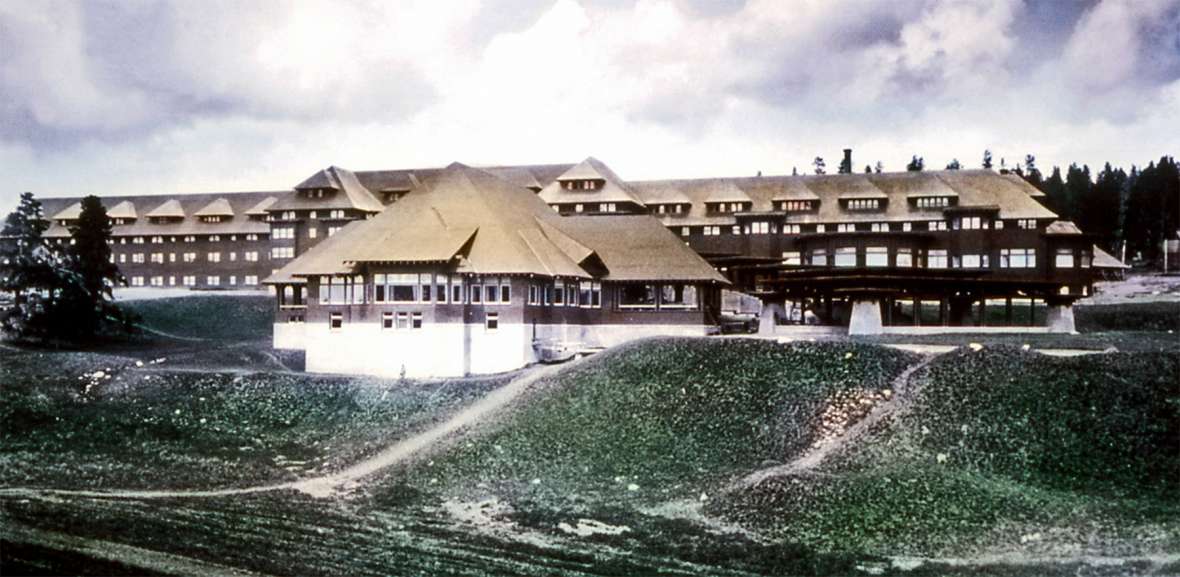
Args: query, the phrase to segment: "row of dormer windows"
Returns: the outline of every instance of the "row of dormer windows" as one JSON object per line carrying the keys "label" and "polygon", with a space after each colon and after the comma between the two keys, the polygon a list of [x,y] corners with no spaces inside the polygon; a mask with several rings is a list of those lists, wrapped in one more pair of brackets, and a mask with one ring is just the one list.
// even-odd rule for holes
{"label": "row of dormer windows", "polygon": [[[835,232],[839,233],[870,232],[886,233],[891,232],[970,230],[993,228],[997,230],[1004,228],[1004,220],[988,221],[976,217],[965,217],[952,220],[950,224],[946,221],[906,222],[895,223],[885,222],[858,223],[810,224],[780,223],[769,221],[756,221],[740,225],[710,225],[698,227],[684,226],[679,227],[682,236],[689,236],[694,233],[706,236],[720,236],[723,230],[729,230],[733,235],[750,234],[774,234],[780,231],[784,234],[818,233]],[[1020,220],[1020,228],[1037,228],[1035,219]]]}
{"label": "row of dormer windows", "polygon": [[[153,287],[177,286],[177,276],[171,275],[167,277],[160,275],[148,277],[136,275],[128,279],[129,285],[133,287],[141,287],[149,285]],[[180,286],[192,287],[197,285],[198,275],[184,275],[180,277]],[[203,282],[207,286],[222,286],[222,280],[220,275],[206,275]],[[243,275],[240,284],[244,286],[257,286],[259,282],[257,275]],[[237,275],[228,275],[227,280],[227,286],[239,286]],[[148,284],[144,285],[146,280]]]}
{"label": "row of dormer windows", "polygon": [[603,181],[586,179],[587,180],[569,180],[563,181],[562,186],[567,190],[596,190],[600,188]]}
{"label": "row of dormer windows", "polygon": [[[801,251],[783,251],[781,263],[788,266],[803,266],[805,257],[807,265],[821,267],[893,267],[906,268],[913,267],[933,269],[992,269],[992,252],[972,252],[954,253],[944,249],[917,250],[907,247],[893,249],[892,266],[889,248],[884,246],[867,246],[862,250],[850,245],[830,250],[826,248],[817,248],[805,253]],[[1037,252],[1035,248],[1000,249],[996,252],[998,269],[1033,269],[1037,267]],[[1053,269],[1088,268],[1092,266],[1093,253],[1085,249],[1059,248],[1053,252]]]}
{"label": "row of dormer windows", "polygon": [[[108,244],[161,244],[176,243],[180,242],[185,243],[195,243],[202,239],[197,235],[172,236],[158,235],[147,237],[143,236],[125,237],[120,237],[108,239]],[[251,242],[255,242],[263,239],[263,235],[255,233],[249,233],[244,235],[231,234],[227,236],[228,241],[235,242],[239,240],[239,235],[244,241]],[[203,239],[209,242],[222,242],[222,235],[209,235]]]}
{"label": "row of dormer windows", "polygon": [[[173,252],[169,253],[155,252],[153,253],[132,253],[110,254],[110,262],[124,264],[129,262],[133,264],[143,264],[148,261],[152,264],[178,263],[178,253]],[[248,262],[259,262],[260,251],[242,251],[241,260]],[[218,251],[205,252],[205,261],[212,263],[222,263],[222,252]],[[179,253],[179,260],[184,263],[193,263],[198,261],[198,252]],[[227,262],[236,262],[238,258],[238,252],[225,252]]]}

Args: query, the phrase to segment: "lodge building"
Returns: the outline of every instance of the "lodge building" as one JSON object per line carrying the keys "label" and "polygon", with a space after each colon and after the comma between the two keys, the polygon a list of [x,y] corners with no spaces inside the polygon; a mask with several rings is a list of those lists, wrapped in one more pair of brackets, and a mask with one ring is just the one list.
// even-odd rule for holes
{"label": "lodge building", "polygon": [[[576,164],[361,171],[329,166],[287,191],[104,198],[114,228],[113,257],[132,285],[216,289],[270,286],[277,299],[276,347],[308,347],[309,368],[374,372],[379,368],[338,366],[343,361],[313,352],[313,344],[357,331],[375,331],[374,344],[406,334],[458,331],[467,336],[454,341],[462,367],[405,367],[416,373],[486,372],[529,361],[533,343],[575,342],[606,346],[630,335],[711,330],[719,321],[718,291],[725,285],[763,300],[763,330],[797,322],[847,326],[851,333],[979,331],[1073,331],[1071,303],[1089,294],[1095,277],[1124,265],[1094,246],[1094,239],[1044,206],[1041,193],[1018,176],[983,170],[625,181],[594,157]],[[60,243],[70,242],[68,228],[81,211],[78,199],[42,198],[51,226],[46,235]],[[496,347],[479,340],[489,331],[497,331]]]}

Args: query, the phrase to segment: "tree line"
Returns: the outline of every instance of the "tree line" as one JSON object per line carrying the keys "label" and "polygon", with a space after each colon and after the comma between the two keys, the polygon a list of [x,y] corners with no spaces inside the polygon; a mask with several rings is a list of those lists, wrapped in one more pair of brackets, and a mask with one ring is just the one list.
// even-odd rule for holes
{"label": "tree line", "polygon": [[17,209],[6,217],[0,236],[0,289],[7,297],[0,313],[0,330],[5,338],[44,343],[67,342],[84,342],[102,336],[125,335],[134,331],[134,318],[114,304],[112,291],[115,286],[126,286],[126,281],[110,257],[111,222],[98,196],[88,196],[82,200],[80,217],[70,228],[70,243],[62,245],[54,245],[44,235],[50,224],[43,214],[41,203],[30,192],[22,193]]}

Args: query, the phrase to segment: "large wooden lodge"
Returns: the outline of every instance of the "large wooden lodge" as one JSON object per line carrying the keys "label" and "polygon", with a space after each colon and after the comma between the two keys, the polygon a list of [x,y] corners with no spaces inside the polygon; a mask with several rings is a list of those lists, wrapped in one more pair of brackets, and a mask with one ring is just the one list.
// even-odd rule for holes
{"label": "large wooden lodge", "polygon": [[[1091,293],[1094,278],[1124,265],[1095,246],[1092,238],[1042,205],[1040,192],[1017,176],[983,170],[625,181],[599,160],[589,158],[577,164],[472,168],[457,163],[445,168],[354,172],[336,166],[324,169],[287,191],[104,198],[114,227],[113,258],[133,286],[208,289],[271,287],[276,298],[275,347],[307,349],[308,370],[383,374],[440,375],[493,372],[518,367],[562,346],[606,346],[642,335],[711,333],[720,325],[722,287],[755,296],[763,302],[763,331],[793,324],[847,326],[850,333],[989,331],[1073,331],[1072,302]],[[64,244],[80,211],[77,198],[42,198],[51,238]]]}

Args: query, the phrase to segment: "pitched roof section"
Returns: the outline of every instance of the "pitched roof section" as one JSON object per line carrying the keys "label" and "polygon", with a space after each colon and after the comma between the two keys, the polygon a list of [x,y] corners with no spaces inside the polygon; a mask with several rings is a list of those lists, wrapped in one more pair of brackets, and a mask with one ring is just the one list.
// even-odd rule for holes
{"label": "pitched roof section", "polygon": [[[590,278],[575,260],[580,251],[575,241],[562,237],[562,219],[531,191],[511,184],[484,171],[454,163],[424,184],[424,189],[399,201],[395,210],[388,210],[362,223],[345,243],[335,236],[322,242],[327,248],[316,258],[345,263],[380,262],[395,263],[454,261],[460,271],[487,274],[534,274]],[[296,268],[292,274],[318,274]]]}
{"label": "pitched roof section", "polygon": [[736,202],[752,202],[752,198],[743,190],[731,180],[719,180],[710,189],[704,200],[707,203]]}
{"label": "pitched roof section", "polygon": [[806,183],[809,188],[821,196],[834,197],[838,199],[888,199],[889,195],[875,185],[865,176],[861,174],[839,174],[837,175],[823,175],[808,177]]}
{"label": "pitched roof section", "polygon": [[74,202],[74,203],[59,211],[53,215],[52,220],[75,220],[79,218],[81,213],[81,207],[80,202]]}
{"label": "pitched roof section", "polygon": [[109,218],[135,219],[137,216],[134,204],[130,200],[125,200],[115,205],[110,209],[107,212]]}
{"label": "pitched roof section", "polygon": [[224,198],[217,198],[210,202],[202,208],[195,212],[194,216],[200,217],[213,216],[227,216],[232,217],[234,212],[228,200]]}
{"label": "pitched roof section", "polygon": [[656,219],[648,215],[564,217],[564,229],[584,245],[592,247],[608,270],[605,280],[620,281],[650,281],[711,282],[729,284],[725,278]]}
{"label": "pitched roof section", "polygon": [[1093,252],[1092,266],[1098,268],[1131,269],[1129,265],[1125,264],[1096,245],[1093,245]]}
{"label": "pitched roof section", "polygon": [[175,199],[169,199],[147,213],[146,216],[150,218],[184,218],[185,214],[183,209],[179,201]]}
{"label": "pitched roof section", "polygon": [[249,216],[266,216],[268,208],[278,201],[275,196],[268,196],[250,208],[245,211],[245,214]]}
{"label": "pitched roof section", "polygon": [[354,272],[354,267],[340,261],[336,256],[340,245],[355,242],[355,236],[362,226],[370,221],[358,221],[349,223],[340,229],[335,234],[312,247],[295,259],[289,262],[274,273],[262,281],[263,284],[301,284],[306,282],[304,276],[348,274]]}
{"label": "pitched roof section", "polygon": [[1049,224],[1045,229],[1044,234],[1049,235],[1079,235],[1084,233],[1071,221],[1057,220]]}
{"label": "pitched roof section", "polygon": [[[375,198],[370,190],[364,186],[353,172],[336,166],[332,166],[319,171],[294,187],[296,192],[281,199],[268,210],[337,209],[355,209],[367,212],[381,212],[385,206]],[[308,198],[298,192],[318,189],[331,190],[336,192],[323,198]]]}
{"label": "pitched roof section", "polygon": [[908,172],[886,173],[868,175],[864,176],[879,189],[891,196],[903,196],[907,198],[936,197],[957,197],[958,193],[951,188],[939,177],[937,173],[920,171],[921,172]]}
{"label": "pitched roof section", "polygon": [[[643,202],[633,191],[630,185],[623,180],[602,162],[592,157],[588,158],[566,171],[542,189],[539,194],[545,202],[553,204],[614,202],[615,203],[628,202],[643,206]],[[592,190],[571,190],[564,188],[564,182],[586,180],[601,181],[603,185]]]}

